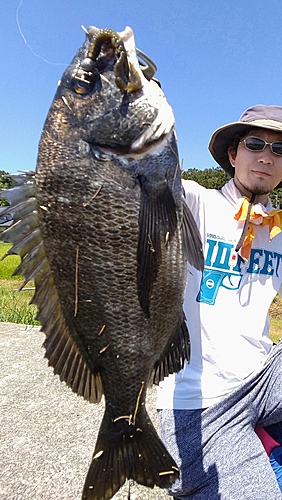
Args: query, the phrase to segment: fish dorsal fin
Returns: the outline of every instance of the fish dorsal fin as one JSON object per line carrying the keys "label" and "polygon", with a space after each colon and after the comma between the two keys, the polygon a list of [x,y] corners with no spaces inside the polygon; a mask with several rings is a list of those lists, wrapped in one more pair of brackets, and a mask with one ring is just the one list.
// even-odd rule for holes
{"label": "fish dorsal fin", "polygon": [[141,176],[139,180],[141,188],[141,199],[139,217],[139,235],[137,255],[137,263],[138,267],[137,272],[138,294],[140,306],[146,315],[149,316],[149,306],[152,287],[156,279],[158,271],[162,258],[162,246],[161,237],[164,241],[167,233],[172,237],[177,227],[177,220],[175,203],[171,191],[166,183],[159,189],[151,188],[148,181],[145,176]]}
{"label": "fish dorsal fin", "polygon": [[72,390],[91,402],[100,402],[102,395],[102,385],[99,373],[95,373],[90,369],[86,354],[71,333],[63,313],[59,296],[45,250],[44,244],[39,224],[36,200],[36,188],[33,176],[29,175],[21,180],[21,185],[1,191],[0,195],[11,202],[11,206],[7,207],[7,212],[11,213],[16,223],[8,228],[1,236],[1,240],[11,243],[13,246],[7,254],[16,253],[21,257],[21,263],[14,273],[25,277],[21,289],[32,279],[35,284],[35,293],[31,302],[38,307],[38,319],[41,323],[41,330],[47,335],[44,344],[45,354],[48,360],[48,364],[53,367],[54,373],[60,376],[61,381],[65,381]]}

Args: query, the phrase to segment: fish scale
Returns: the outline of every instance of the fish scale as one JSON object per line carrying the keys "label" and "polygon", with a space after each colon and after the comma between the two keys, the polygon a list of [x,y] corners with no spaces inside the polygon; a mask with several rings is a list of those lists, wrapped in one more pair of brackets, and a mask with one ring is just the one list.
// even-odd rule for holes
{"label": "fish scale", "polygon": [[2,239],[13,244],[12,250],[21,256],[21,263],[16,273],[35,281],[35,292],[32,302],[38,306],[38,316],[45,334],[45,355],[56,374],[79,395],[92,402],[100,402],[103,393],[105,398],[105,411],[82,495],[85,500],[109,500],[128,478],[150,487],[169,487],[178,477],[179,471],[157,434],[146,412],[146,390],[149,385],[182,368],[190,353],[189,337],[182,308],[188,261],[197,269],[202,270],[203,258],[200,237],[194,220],[183,198],[172,111],[158,85],[144,76],[136,55],[133,33],[128,27],[123,34],[91,27],[86,40],[63,75],[45,122],[40,142],[36,173],[29,173],[18,179],[19,186],[0,194],[12,202],[9,210],[17,223],[2,234]]}

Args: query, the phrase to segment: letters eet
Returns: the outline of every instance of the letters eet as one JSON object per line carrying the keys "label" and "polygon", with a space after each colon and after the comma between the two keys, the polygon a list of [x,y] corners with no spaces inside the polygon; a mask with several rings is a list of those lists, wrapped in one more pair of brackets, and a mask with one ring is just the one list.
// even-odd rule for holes
{"label": "letters eet", "polygon": [[249,260],[245,262],[240,255],[235,252],[234,244],[207,238],[207,250],[201,288],[197,298],[197,302],[204,302],[213,306],[215,302],[219,288],[223,287],[230,290],[238,290],[243,274],[247,273],[250,274],[273,275],[278,276],[280,266],[282,257],[280,253],[268,251],[269,250],[252,248]]}

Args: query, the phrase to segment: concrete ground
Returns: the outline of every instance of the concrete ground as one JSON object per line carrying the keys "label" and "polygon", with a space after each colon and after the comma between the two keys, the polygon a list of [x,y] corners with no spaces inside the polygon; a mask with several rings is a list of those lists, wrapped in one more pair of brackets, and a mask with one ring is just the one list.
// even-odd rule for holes
{"label": "concrete ground", "polygon": [[[0,462],[1,466],[0,483],[0,500],[7,500],[80,500],[85,477],[91,460],[98,430],[103,413],[103,404],[92,405],[77,396],[53,374],[52,368],[48,368],[42,347],[44,337],[39,328],[8,323],[0,323]],[[150,489],[134,484],[130,486],[130,500],[167,500],[171,498],[158,488]],[[157,427],[155,404],[155,390],[151,389],[147,399],[147,408],[153,421]],[[129,483],[127,482],[112,499],[116,500],[128,500]]]}

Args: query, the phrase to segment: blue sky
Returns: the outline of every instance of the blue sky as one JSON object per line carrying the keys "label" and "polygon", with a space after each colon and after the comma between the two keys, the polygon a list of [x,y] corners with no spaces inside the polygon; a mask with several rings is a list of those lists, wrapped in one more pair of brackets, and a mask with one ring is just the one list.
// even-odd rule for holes
{"label": "blue sky", "polygon": [[[56,90],[57,83],[66,67],[84,40],[84,34],[80,26],[94,26],[122,31],[127,24],[133,28],[137,46],[151,57],[158,66],[157,76],[175,113],[180,157],[184,162],[184,169],[193,168],[202,169],[217,166],[206,148],[213,130],[226,123],[236,121],[245,109],[255,104],[282,104],[282,1],[277,0],[172,0],[168,3],[163,0],[82,0],[1,0],[0,9],[1,75],[0,81],[1,97],[0,169],[13,173],[23,169],[35,170],[38,144],[44,121]],[[48,63],[33,54],[23,40],[16,19],[17,8],[21,31],[34,52],[54,64]]]}

